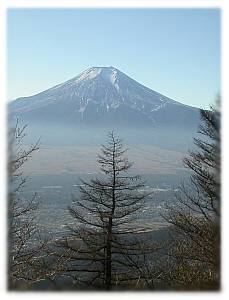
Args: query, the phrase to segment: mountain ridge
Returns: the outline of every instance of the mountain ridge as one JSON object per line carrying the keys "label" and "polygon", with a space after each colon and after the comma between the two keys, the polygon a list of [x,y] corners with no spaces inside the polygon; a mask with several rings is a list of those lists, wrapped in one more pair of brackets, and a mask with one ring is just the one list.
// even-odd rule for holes
{"label": "mountain ridge", "polygon": [[138,123],[139,126],[180,126],[183,122],[183,126],[190,124],[194,125],[199,117],[199,109],[180,103],[161,94],[139,83],[114,67],[93,67],[86,70],[71,79],[32,96],[19,98],[11,102],[9,106],[9,110],[10,116],[18,116],[29,121],[64,122],[69,122],[77,124],[109,124],[117,122],[126,126]]}

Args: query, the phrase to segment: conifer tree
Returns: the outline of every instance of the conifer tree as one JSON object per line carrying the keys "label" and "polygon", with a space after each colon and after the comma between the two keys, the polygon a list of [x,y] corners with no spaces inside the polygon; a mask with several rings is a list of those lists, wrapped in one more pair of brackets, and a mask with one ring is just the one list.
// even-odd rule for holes
{"label": "conifer tree", "polygon": [[176,206],[170,207],[165,218],[172,226],[174,233],[174,242],[169,252],[170,262],[174,263],[172,267],[166,267],[169,271],[170,281],[174,287],[178,287],[192,289],[215,289],[219,288],[220,270],[220,112],[213,107],[210,111],[202,110],[201,115],[202,123],[200,127],[200,133],[203,138],[195,138],[194,143],[197,147],[195,151],[190,152],[190,156],[184,159],[184,164],[191,172],[190,181],[189,185],[183,183],[180,188],[180,192],[177,197],[178,202]]}
{"label": "conifer tree", "polygon": [[116,137],[115,132],[110,132],[108,135],[107,145],[102,145],[101,153],[98,157],[98,162],[103,175],[98,178],[93,178],[89,182],[83,181],[80,187],[80,197],[73,200],[73,205],[70,209],[70,213],[74,219],[74,225],[70,228],[72,236],[62,241],[61,246],[65,248],[68,254],[70,253],[71,260],[66,271],[74,275],[78,282],[88,283],[92,286],[109,290],[113,287],[122,285],[125,281],[129,282],[140,278],[139,258],[143,252],[142,247],[143,243],[136,239],[137,231],[135,224],[138,214],[143,206],[146,193],[141,191],[144,185],[139,176],[132,176],[129,171],[132,165],[125,156],[127,149],[124,148],[120,139]]}

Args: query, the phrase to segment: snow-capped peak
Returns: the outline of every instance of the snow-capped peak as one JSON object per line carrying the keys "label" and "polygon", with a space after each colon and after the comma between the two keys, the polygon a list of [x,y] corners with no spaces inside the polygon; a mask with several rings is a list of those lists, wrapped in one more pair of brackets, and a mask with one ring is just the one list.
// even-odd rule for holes
{"label": "snow-capped peak", "polygon": [[84,80],[89,80],[94,79],[99,76],[104,79],[109,79],[113,84],[117,76],[118,72],[121,72],[116,69],[117,68],[111,67],[93,67],[84,71],[78,75],[75,79],[76,82]]}
{"label": "snow-capped peak", "polygon": [[67,116],[67,120],[71,116],[72,120],[75,120],[87,122],[87,120],[105,120],[109,121],[110,117],[114,119],[122,120],[124,123],[131,119],[134,124],[140,122],[149,124],[161,123],[161,115],[165,111],[170,111],[173,115],[173,111],[190,110],[190,108],[186,107],[182,104],[166,97],[144,86],[117,69],[111,66],[109,67],[92,67],[82,72],[77,76],[65,82],[33,96],[16,100],[11,107],[16,112],[34,113],[38,115],[40,111],[44,111],[49,118],[55,111],[55,116],[60,114],[62,119],[62,114]]}
{"label": "snow-capped peak", "polygon": [[92,68],[88,69],[79,74],[79,76],[77,76],[75,81],[78,82],[78,81],[87,80],[93,79],[95,78],[101,73],[102,69],[103,68]]}
{"label": "snow-capped peak", "polygon": [[105,112],[112,110],[116,110],[120,108],[126,107],[139,113],[140,112],[151,119],[153,118],[152,114],[157,111],[162,109],[169,104],[180,104],[140,84],[123,73],[114,67],[110,66],[111,67],[92,67],[80,73],[79,75],[40,94],[31,105],[35,107],[39,107],[44,105],[48,105],[52,103],[62,102],[66,104],[71,102],[74,107],[74,109],[82,115],[92,106],[96,106],[96,111]]}

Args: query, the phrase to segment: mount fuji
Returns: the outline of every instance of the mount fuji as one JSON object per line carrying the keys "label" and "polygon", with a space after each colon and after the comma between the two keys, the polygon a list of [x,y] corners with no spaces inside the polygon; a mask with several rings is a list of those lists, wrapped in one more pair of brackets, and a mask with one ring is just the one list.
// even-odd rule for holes
{"label": "mount fuji", "polygon": [[40,150],[27,165],[28,172],[32,171],[38,174],[65,174],[97,172],[96,157],[100,146],[106,140],[107,132],[113,129],[130,149],[130,159],[135,162],[136,172],[162,174],[177,174],[183,170],[182,159],[193,146],[193,138],[196,134],[199,123],[199,109],[182,104],[144,86],[129,77],[114,67],[93,67],[83,72],[77,76],[65,82],[33,96],[16,99],[9,104],[9,124],[15,125],[15,119],[19,118],[19,125],[28,125],[27,135],[23,141],[28,145],[40,138],[41,144]]}
{"label": "mount fuji", "polygon": [[47,90],[35,95],[16,99],[9,104],[9,115],[10,119],[17,117],[27,123],[32,124],[66,124],[76,125],[111,126],[113,127],[118,126],[133,127],[172,128],[170,127],[192,129],[196,128],[199,122],[199,109],[194,107],[182,104],[146,87],[132,79],[114,67],[93,67],[84,71],[77,76],[61,84],[59,84]]}

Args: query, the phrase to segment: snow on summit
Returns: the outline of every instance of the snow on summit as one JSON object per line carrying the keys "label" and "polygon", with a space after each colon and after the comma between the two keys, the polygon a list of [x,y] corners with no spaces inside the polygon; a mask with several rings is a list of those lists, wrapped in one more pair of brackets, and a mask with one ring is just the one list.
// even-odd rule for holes
{"label": "snow on summit", "polygon": [[139,122],[153,124],[162,122],[161,112],[165,113],[167,119],[170,119],[169,113],[174,114],[172,111],[179,112],[179,117],[186,114],[182,110],[185,106],[187,110],[193,110],[193,107],[188,107],[144,86],[117,69],[112,67],[92,67],[82,72],[77,76],[63,83],[31,97],[20,98],[12,102],[10,106],[11,112],[18,114],[36,114],[36,118],[45,117],[50,120],[52,116],[60,116],[59,119],[64,118],[87,122],[87,120],[108,120],[113,119],[114,121],[125,122]]}
{"label": "snow on summit", "polygon": [[93,79],[99,75],[101,73],[102,69],[100,68],[92,68],[90,69],[89,69],[85,71],[84,71],[76,78],[76,82],[83,80],[86,80]]}

